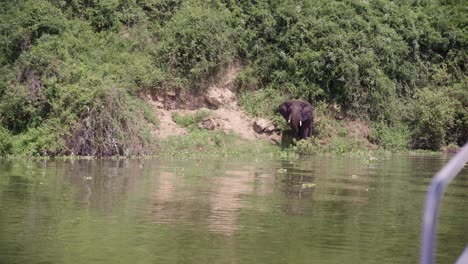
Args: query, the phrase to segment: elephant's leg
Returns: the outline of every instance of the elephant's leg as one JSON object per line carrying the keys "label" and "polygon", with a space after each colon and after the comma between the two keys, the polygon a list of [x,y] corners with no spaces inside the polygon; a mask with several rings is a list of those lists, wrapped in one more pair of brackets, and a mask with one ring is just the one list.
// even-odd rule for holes
{"label": "elephant's leg", "polygon": [[304,127],[302,133],[301,137],[304,139],[308,138],[307,137],[308,130],[307,127]]}
{"label": "elephant's leg", "polygon": [[313,132],[313,130],[312,132],[313,128],[311,124],[309,127],[308,125],[307,132],[307,137],[311,137]]}
{"label": "elephant's leg", "polygon": [[309,127],[305,127],[303,133],[302,138],[308,138],[309,136],[309,129],[310,131]]}
{"label": "elephant's leg", "polygon": [[314,128],[315,130],[314,124],[314,120],[312,115],[309,126],[309,137],[312,137],[315,133]]}
{"label": "elephant's leg", "polygon": [[311,136],[311,122],[312,121],[308,120],[307,121],[306,120],[301,128],[302,129],[301,138],[307,138]]}

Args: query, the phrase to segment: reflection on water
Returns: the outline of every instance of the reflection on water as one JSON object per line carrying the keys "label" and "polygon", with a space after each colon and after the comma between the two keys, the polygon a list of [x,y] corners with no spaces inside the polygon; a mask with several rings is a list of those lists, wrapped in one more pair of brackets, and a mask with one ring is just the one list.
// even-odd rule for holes
{"label": "reflection on water", "polygon": [[232,235],[239,229],[239,216],[241,209],[246,208],[245,195],[253,194],[264,195],[273,191],[273,175],[264,173],[260,176],[256,171],[256,167],[247,166],[239,170],[231,170],[227,168],[215,170],[213,174],[208,174],[196,175],[198,185],[191,182],[187,182],[184,177],[186,173],[190,174],[192,172],[183,170],[183,175],[181,169],[176,167],[174,171],[179,171],[179,175],[173,172],[161,171],[152,176],[152,192],[151,196],[152,200],[152,219],[157,223],[176,223],[181,224],[196,220],[197,221],[207,221],[207,230],[217,233],[228,235]]}
{"label": "reflection on water", "polygon": [[212,189],[209,196],[209,201],[210,213],[208,219],[209,224],[208,227],[209,230],[226,234],[231,235],[238,229],[240,209],[246,206],[242,196],[253,192],[253,187],[252,183],[254,179],[254,175],[247,170],[245,171],[225,171],[225,177],[213,177],[210,183]]}
{"label": "reflection on water", "polygon": [[[377,160],[363,158],[315,157],[302,160],[168,160],[160,159],[142,160],[0,161],[0,263],[259,263],[416,263],[418,258],[421,217],[425,192],[432,176],[447,161],[447,157],[435,156],[395,156]],[[468,172],[466,167],[446,191],[441,208],[437,261],[441,263],[453,263],[468,241]]]}
{"label": "reflection on water", "polygon": [[184,212],[179,208],[177,207],[176,194],[176,188],[175,184],[176,178],[175,174],[168,172],[161,172],[157,178],[156,178],[154,186],[152,186],[152,198],[154,201],[152,212],[153,212],[153,218],[155,222],[166,223],[177,220],[179,218],[178,213]]}

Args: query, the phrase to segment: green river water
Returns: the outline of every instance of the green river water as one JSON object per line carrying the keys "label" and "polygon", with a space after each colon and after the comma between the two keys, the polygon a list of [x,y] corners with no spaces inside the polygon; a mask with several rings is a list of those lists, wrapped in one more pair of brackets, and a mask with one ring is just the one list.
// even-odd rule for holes
{"label": "green river water", "polygon": [[[0,263],[52,263],[231,263],[417,263],[419,256],[421,221],[425,195],[432,176],[450,159],[443,155],[395,155],[379,159],[339,157],[308,157],[304,159],[233,159],[220,158],[188,159],[170,158],[105,160],[54,160],[42,161],[0,160]],[[446,189],[441,207],[438,232],[437,263],[454,263],[468,243],[468,166]]]}

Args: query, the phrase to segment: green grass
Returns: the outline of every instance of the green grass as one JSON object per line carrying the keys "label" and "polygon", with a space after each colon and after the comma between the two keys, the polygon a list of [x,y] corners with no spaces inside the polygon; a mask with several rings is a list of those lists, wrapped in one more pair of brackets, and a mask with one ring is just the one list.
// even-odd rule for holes
{"label": "green grass", "polygon": [[158,143],[159,147],[158,155],[195,157],[200,156],[231,156],[235,157],[246,156],[270,156],[279,155],[281,151],[279,147],[272,145],[266,141],[261,140],[249,141],[240,138],[236,135],[232,133],[226,134],[222,131],[194,130],[187,135],[183,136],[173,136],[163,140]]}
{"label": "green grass", "polygon": [[197,129],[197,124],[205,118],[208,117],[212,116],[212,112],[207,109],[203,109],[191,114],[186,114],[182,115],[177,112],[173,112],[172,114],[172,118],[174,122],[180,126],[187,128],[191,130]]}

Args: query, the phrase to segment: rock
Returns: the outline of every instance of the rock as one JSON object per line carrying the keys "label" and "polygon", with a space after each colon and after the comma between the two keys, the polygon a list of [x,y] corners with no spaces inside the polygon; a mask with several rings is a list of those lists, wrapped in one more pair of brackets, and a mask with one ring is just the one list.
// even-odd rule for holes
{"label": "rock", "polygon": [[270,143],[271,143],[275,145],[280,144],[281,140],[281,135],[274,133],[270,135],[269,134],[269,138],[268,136]]}
{"label": "rock", "polygon": [[209,88],[204,97],[208,105],[213,108],[217,109],[222,106],[224,105],[228,105],[235,101],[235,95],[228,89],[222,89],[214,86]]}
{"label": "rock", "polygon": [[223,103],[223,101],[220,93],[215,89],[210,89],[205,96],[205,99],[208,104],[216,109],[220,107]]}
{"label": "rock", "polygon": [[154,101],[153,104],[155,106],[158,108],[163,109],[164,107],[164,103],[161,101]]}
{"label": "rock", "polygon": [[197,124],[198,128],[202,129],[213,130],[219,127],[220,126],[219,122],[215,119],[211,117],[206,117],[203,119]]}
{"label": "rock", "polygon": [[264,133],[271,134],[276,131],[276,127],[272,124],[268,126],[263,130]]}
{"label": "rock", "polygon": [[275,129],[275,128],[271,121],[261,118],[257,119],[253,122],[253,128],[256,133],[272,133]]}

